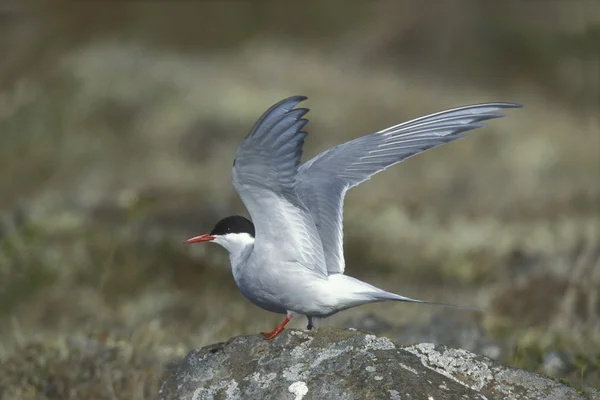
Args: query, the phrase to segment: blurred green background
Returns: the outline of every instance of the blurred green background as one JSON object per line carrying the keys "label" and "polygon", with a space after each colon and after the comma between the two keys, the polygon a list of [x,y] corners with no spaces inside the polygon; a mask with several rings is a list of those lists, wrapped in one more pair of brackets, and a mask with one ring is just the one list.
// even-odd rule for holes
{"label": "blurred green background", "polygon": [[[378,304],[357,308],[317,322],[317,326],[357,327],[407,343],[434,341],[482,353],[507,364],[566,379],[575,387],[600,386],[600,76],[600,3],[596,1],[506,2],[367,2],[338,0],[321,2],[91,2],[1,3],[0,8],[0,399],[150,399],[157,393],[160,377],[169,364],[193,348],[274,328],[281,317],[256,308],[242,297],[231,278],[227,253],[217,245],[184,246],[185,238],[209,231],[217,220],[234,213],[247,214],[231,184],[230,170],[235,150],[261,113],[281,98],[297,94],[308,95],[309,120],[305,160],[330,146],[431,112],[484,101],[511,101],[525,105],[464,139],[414,157],[350,191],[345,204],[345,242],[348,274],[409,297],[483,307],[483,314],[406,304]],[[289,326],[303,329],[306,321],[298,319]]]}

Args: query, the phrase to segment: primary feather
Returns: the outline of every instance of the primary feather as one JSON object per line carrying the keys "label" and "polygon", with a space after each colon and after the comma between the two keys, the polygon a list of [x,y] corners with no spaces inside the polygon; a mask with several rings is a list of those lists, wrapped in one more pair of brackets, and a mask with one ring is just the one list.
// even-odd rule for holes
{"label": "primary feather", "polygon": [[358,138],[325,151],[305,163],[299,167],[294,187],[297,195],[310,211],[321,238],[328,274],[343,273],[345,268],[343,249],[343,202],[346,191],[393,165],[426,150],[464,137],[463,132],[486,126],[480,122],[505,116],[494,112],[502,109],[520,107],[520,105],[511,103],[484,103],[457,108],[425,116]]}
{"label": "primary feather", "polygon": [[306,98],[301,95],[282,100],[267,110],[254,126],[237,151],[234,162],[232,174],[234,186],[248,210],[254,223],[256,241],[254,252],[268,254],[271,258],[296,262],[324,277],[328,275],[320,236],[310,212],[304,204],[299,200],[295,190],[295,183],[302,153],[302,148],[306,134],[301,130],[308,121],[302,118],[308,109],[292,109],[300,102]]}

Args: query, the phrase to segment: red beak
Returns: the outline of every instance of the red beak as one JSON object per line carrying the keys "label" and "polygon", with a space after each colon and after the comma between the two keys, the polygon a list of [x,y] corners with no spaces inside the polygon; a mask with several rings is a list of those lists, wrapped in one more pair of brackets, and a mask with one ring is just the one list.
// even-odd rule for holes
{"label": "red beak", "polygon": [[189,239],[184,243],[195,243],[211,241],[217,238],[208,234],[204,234],[199,236],[197,236]]}

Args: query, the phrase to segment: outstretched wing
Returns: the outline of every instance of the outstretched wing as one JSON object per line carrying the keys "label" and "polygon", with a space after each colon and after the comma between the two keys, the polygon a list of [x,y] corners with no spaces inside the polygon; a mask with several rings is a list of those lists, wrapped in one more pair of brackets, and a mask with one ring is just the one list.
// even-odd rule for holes
{"label": "outstretched wing", "polygon": [[343,251],[343,200],[347,190],[370,178],[372,175],[423,151],[464,137],[463,132],[486,126],[482,121],[505,116],[494,112],[502,109],[520,107],[520,105],[509,103],[486,103],[448,110],[418,118],[356,139],[327,150],[302,165],[299,169],[295,185],[297,194],[312,214],[322,240],[328,274],[343,273],[345,265]]}
{"label": "outstretched wing", "polygon": [[309,110],[301,108],[292,109],[300,102],[307,98],[302,96],[296,96],[282,100],[267,110],[256,123],[237,151],[233,166],[233,184],[252,217],[256,232],[255,251],[259,252],[263,251],[275,260],[297,262],[322,275],[326,275],[325,263],[321,241],[309,211],[296,196],[294,186],[302,152],[302,148],[306,134],[301,131],[308,121],[302,118]]}

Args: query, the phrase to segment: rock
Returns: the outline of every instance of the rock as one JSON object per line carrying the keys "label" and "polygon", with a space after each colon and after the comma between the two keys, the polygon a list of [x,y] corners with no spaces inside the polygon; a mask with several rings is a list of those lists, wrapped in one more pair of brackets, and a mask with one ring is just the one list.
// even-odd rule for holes
{"label": "rock", "polygon": [[237,337],[228,341],[192,351],[181,361],[174,365],[159,393],[157,400],[176,399],[202,400],[215,399],[287,399],[299,400],[322,399],[480,399],[486,398],[511,399],[584,399],[573,389],[553,380],[520,370],[504,367],[487,358],[459,349],[452,349],[441,345],[423,344],[401,346],[384,337],[379,337],[356,330],[337,330],[324,328],[317,331],[286,330],[272,341],[265,341],[258,335]]}

